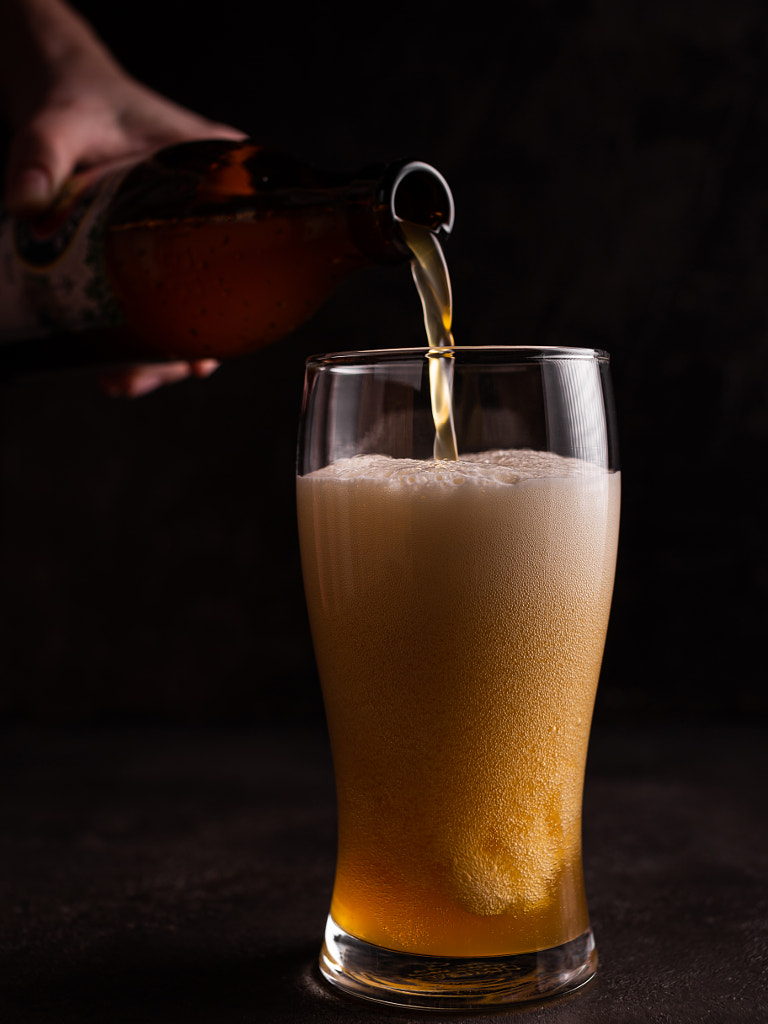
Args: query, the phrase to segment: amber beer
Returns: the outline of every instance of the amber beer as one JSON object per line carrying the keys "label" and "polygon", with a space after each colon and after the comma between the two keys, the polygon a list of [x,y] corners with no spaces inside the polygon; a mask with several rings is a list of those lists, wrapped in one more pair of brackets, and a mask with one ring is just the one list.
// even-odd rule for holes
{"label": "amber beer", "polygon": [[[596,957],[584,889],[581,856],[581,808],[587,745],[609,614],[617,550],[620,495],[607,356],[586,350],[436,348],[338,354],[309,360],[299,445],[298,516],[305,590],[334,759],[338,807],[338,862],[321,964],[326,979],[351,993],[393,1004],[456,1009],[542,997],[576,987],[595,973]],[[434,385],[439,376],[448,389],[455,457],[437,457]],[[433,373],[434,358],[444,363],[440,375]]]}
{"label": "amber beer", "polygon": [[589,927],[581,864],[581,796],[589,730],[611,600],[619,513],[619,477],[581,462],[535,452],[494,452],[450,462],[420,462],[371,456],[342,461],[298,480],[298,504],[307,597],[332,742],[338,788],[339,852],[331,915],[343,929],[371,944],[413,953],[471,957],[538,951],[572,941]]}

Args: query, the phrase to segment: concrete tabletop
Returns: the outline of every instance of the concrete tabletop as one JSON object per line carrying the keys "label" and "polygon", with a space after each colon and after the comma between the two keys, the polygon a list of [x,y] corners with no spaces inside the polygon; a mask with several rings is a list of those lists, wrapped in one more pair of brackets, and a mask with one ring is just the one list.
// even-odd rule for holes
{"label": "concrete tabletop", "polygon": [[[321,983],[315,965],[330,896],[335,852],[334,792],[329,750],[323,724],[314,720],[241,729],[126,728],[82,729],[7,728],[2,736],[3,826],[0,842],[0,1019],[9,1024],[33,1022],[131,1024],[272,1022],[457,1021],[462,1015],[391,1011],[341,997]],[[586,785],[584,839],[587,890],[601,961],[598,978],[573,996],[516,1009],[470,1015],[473,1021],[529,1018],[545,1024],[648,1022],[733,1024],[766,1020],[768,849],[763,798],[766,759],[764,731],[757,727],[678,722],[652,726],[595,725]]]}

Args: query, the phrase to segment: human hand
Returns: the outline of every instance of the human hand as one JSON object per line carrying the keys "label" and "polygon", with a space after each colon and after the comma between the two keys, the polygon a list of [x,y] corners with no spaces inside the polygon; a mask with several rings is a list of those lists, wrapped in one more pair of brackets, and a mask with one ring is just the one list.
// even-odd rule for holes
{"label": "human hand", "polygon": [[[75,170],[102,168],[141,159],[165,145],[207,138],[242,139],[246,135],[232,127],[208,120],[174,103],[131,77],[117,62],[86,21],[60,0],[0,0],[0,96],[11,133],[5,181],[5,206],[15,216],[31,216],[46,209]],[[208,376],[217,366],[213,359],[152,365],[104,375],[103,385],[109,392],[134,396],[188,376]]]}
{"label": "human hand", "polygon": [[180,106],[134,79],[121,67],[87,22],[60,0],[4,0],[0,5],[0,100],[12,132],[6,172],[5,205],[13,215],[30,215],[47,207],[73,171],[141,159],[158,148],[178,142],[210,138],[242,139],[245,135],[233,127],[213,122]]}
{"label": "human hand", "polygon": [[192,377],[203,378],[213,373],[218,367],[219,363],[211,358],[186,362],[182,361],[147,365],[138,365],[130,367],[103,371],[98,375],[97,384],[105,394],[114,397],[135,398],[148,393],[163,385],[172,383]]}

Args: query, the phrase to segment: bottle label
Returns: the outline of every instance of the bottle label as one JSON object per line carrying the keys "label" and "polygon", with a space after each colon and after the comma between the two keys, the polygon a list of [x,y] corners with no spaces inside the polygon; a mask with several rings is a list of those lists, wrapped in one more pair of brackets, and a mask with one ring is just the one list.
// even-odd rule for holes
{"label": "bottle label", "polygon": [[122,317],[106,277],[103,254],[103,229],[106,209],[125,174],[120,172],[97,181],[71,187],[50,212],[32,221],[13,220],[0,209],[0,341],[20,340],[59,331],[78,331],[92,327],[107,327],[122,324]]}

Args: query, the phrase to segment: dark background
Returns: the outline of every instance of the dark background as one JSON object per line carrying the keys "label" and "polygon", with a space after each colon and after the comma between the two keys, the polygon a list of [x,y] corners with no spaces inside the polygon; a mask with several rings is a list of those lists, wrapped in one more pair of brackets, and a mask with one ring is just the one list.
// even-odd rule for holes
{"label": "dark background", "polygon": [[[385,5],[329,12],[265,11],[257,5],[192,6],[172,0],[79,4],[136,77],[199,112],[236,125],[260,140],[330,169],[351,170],[382,157],[413,156],[436,164],[452,185],[457,209],[455,230],[446,252],[453,281],[456,342],[584,345],[607,348],[613,359],[624,476],[622,540],[613,614],[596,719],[765,717],[764,647],[768,588],[766,443],[768,439],[768,149],[768,34],[761,3],[519,3],[457,25],[445,7],[417,15]],[[421,312],[407,268],[371,271],[351,282],[306,326],[279,345],[223,366],[210,380],[173,386],[136,401],[108,400],[85,374],[42,376],[5,383],[0,412],[0,617],[3,667],[0,712],[6,722],[142,720],[197,723],[318,715],[320,706],[302,594],[293,505],[294,446],[305,356],[318,351],[422,343]]]}

